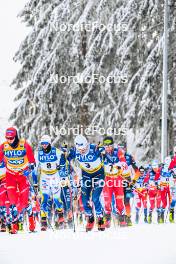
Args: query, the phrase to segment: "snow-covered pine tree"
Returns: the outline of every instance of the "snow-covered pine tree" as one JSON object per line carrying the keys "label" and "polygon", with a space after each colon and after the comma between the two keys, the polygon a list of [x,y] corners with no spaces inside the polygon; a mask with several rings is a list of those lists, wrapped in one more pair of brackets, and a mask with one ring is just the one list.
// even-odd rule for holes
{"label": "snow-covered pine tree", "polygon": [[[162,48],[163,26],[163,1],[153,0],[120,0],[116,1],[112,0],[60,0],[30,0],[20,15],[31,28],[31,32],[25,39],[15,57],[22,65],[21,69],[13,83],[16,89],[19,89],[19,94],[16,99],[19,103],[11,117],[14,121],[14,124],[20,128],[20,132],[36,144],[42,133],[50,133],[56,144],[61,140],[72,141],[72,134],[60,136],[57,131],[66,128],[75,127],[80,124],[84,127],[93,125],[104,128],[111,127],[115,129],[123,128],[130,129],[135,136],[135,146],[143,148],[143,159],[154,157],[159,157],[160,145],[161,91],[162,81]],[[175,66],[173,57],[175,28],[174,17],[175,8],[172,8],[170,14],[170,39],[172,34],[169,65],[170,75],[170,86],[171,94],[174,87],[173,74],[171,74]],[[170,104],[170,131],[172,131],[175,118],[173,114],[173,97]],[[126,135],[116,135],[117,141],[126,140]],[[69,76],[78,76],[76,82]],[[93,80],[91,82],[85,81],[89,79]]]}

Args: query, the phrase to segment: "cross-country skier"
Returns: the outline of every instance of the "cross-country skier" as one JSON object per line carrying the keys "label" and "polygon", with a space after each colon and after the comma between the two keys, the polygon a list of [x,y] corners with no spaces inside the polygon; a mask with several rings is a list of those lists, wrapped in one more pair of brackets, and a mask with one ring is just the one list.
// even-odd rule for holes
{"label": "cross-country skier", "polygon": [[36,154],[36,166],[33,172],[33,180],[34,188],[37,188],[38,182],[40,176],[40,191],[42,196],[41,207],[41,230],[46,232],[48,225],[47,219],[48,217],[48,203],[51,195],[52,196],[55,208],[57,212],[58,222],[59,225],[63,225],[64,221],[63,214],[63,206],[62,202],[60,198],[61,189],[60,184],[60,178],[58,172],[60,168],[60,160],[62,152],[58,148],[51,146],[51,138],[47,135],[43,135],[40,141],[40,147]]}
{"label": "cross-country skier", "polygon": [[148,188],[148,194],[150,205],[149,213],[148,218],[148,222],[149,224],[152,223],[152,214],[155,207],[156,205],[157,211],[157,215],[158,215],[157,219],[158,223],[160,222],[161,214],[160,205],[161,207],[161,192],[159,183],[160,175],[161,170],[160,170],[159,166],[158,161],[154,160],[153,162],[152,160],[152,165],[149,165],[147,171],[146,180],[147,178]]}
{"label": "cross-country skier", "polygon": [[89,231],[93,229],[95,220],[94,217],[94,211],[91,205],[91,200],[92,200],[95,210],[97,217],[98,226],[98,230],[105,230],[105,226],[104,211],[102,205],[100,201],[100,197],[103,187],[105,174],[104,176],[104,170],[101,155],[101,151],[96,145],[88,143],[87,139],[82,135],[77,135],[74,141],[75,147],[70,149],[68,156],[68,161],[76,161],[82,173],[81,191],[81,195],[84,208],[87,220],[86,231]]}
{"label": "cross-country skier", "polygon": [[[140,173],[135,161],[132,155],[128,153],[127,154],[127,149],[126,144],[120,144],[122,145],[118,145],[124,150],[124,155],[128,166],[126,168],[126,172],[124,175],[124,179],[126,182],[124,189],[124,199],[126,214],[126,221],[128,226],[130,226],[132,225],[131,216],[131,209],[130,200],[133,196],[133,194],[132,189],[136,181],[139,177]],[[132,177],[132,172],[134,173],[134,177]]]}
{"label": "cross-country skier", "polygon": [[135,196],[136,208],[136,215],[135,222],[138,223],[139,221],[139,215],[141,207],[143,204],[144,214],[144,222],[147,223],[147,187],[146,174],[143,166],[142,165],[139,169],[140,173],[140,176],[136,182],[134,186],[135,187],[134,192]]}
{"label": "cross-country skier", "polygon": [[[74,192],[76,187],[73,182],[72,173],[72,169],[70,164],[66,157],[66,153],[62,153],[60,161],[60,165],[59,174],[61,181],[61,199],[63,203],[64,211],[64,217],[68,218],[67,219],[67,221],[68,227],[72,228],[73,226],[73,212],[72,205],[73,207],[72,201],[73,203],[72,199],[74,195]],[[63,149],[62,147],[63,152],[66,148],[66,146],[65,145]]]}
{"label": "cross-country skier", "polygon": [[164,165],[162,169],[161,168],[160,179],[161,199],[161,204],[160,221],[158,222],[163,223],[164,223],[164,216],[165,210],[168,204],[168,200],[169,202],[169,208],[170,206],[171,199],[170,188],[170,181],[172,177],[172,172],[173,171],[169,170],[169,166],[171,161],[171,158],[170,157],[166,157],[164,161]]}
{"label": "cross-country skier", "polygon": [[[29,188],[30,186],[28,177],[30,173],[30,170],[34,168],[35,161],[33,151],[30,145],[26,141],[25,139],[19,139],[18,134],[16,129],[12,127],[7,129],[5,134],[6,140],[0,147],[0,163],[4,161],[6,168],[6,183],[8,196],[10,203],[10,215],[12,216],[11,223],[9,226],[9,233],[17,233],[18,229],[18,215],[28,208]],[[34,231],[35,227],[35,223],[34,218],[32,212],[29,218],[29,227],[30,231]],[[16,208],[18,203],[18,209]]]}
{"label": "cross-country skier", "polygon": [[123,177],[123,173],[127,166],[123,151],[119,148],[114,148],[114,142],[112,137],[110,136],[106,136],[103,141],[103,145],[105,149],[105,152],[103,156],[104,163],[105,177],[105,185],[103,191],[104,201],[106,216],[107,227],[110,227],[111,220],[112,204],[112,199],[114,193],[115,200],[116,210],[118,214],[118,219],[121,227],[122,226],[126,226],[125,215],[124,194]]}

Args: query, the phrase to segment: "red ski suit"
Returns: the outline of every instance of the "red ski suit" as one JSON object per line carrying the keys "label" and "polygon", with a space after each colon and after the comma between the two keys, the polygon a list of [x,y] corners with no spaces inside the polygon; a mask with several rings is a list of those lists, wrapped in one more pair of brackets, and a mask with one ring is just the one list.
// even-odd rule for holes
{"label": "red ski suit", "polygon": [[4,161],[5,162],[6,170],[6,182],[7,192],[10,204],[11,205],[16,205],[18,208],[20,213],[24,208],[26,208],[28,204],[29,192],[29,182],[28,178],[24,175],[24,171],[30,170],[29,169],[29,164],[31,163],[35,163],[35,160],[32,148],[31,147],[24,139],[20,139],[18,144],[17,147],[13,148],[7,143],[9,142],[4,142],[0,147],[0,162]]}

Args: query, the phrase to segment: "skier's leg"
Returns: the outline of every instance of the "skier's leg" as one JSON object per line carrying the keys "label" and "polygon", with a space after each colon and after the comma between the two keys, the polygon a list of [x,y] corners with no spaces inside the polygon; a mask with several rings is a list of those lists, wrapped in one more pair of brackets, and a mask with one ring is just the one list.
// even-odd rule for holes
{"label": "skier's leg", "polygon": [[83,174],[82,183],[81,194],[81,198],[84,209],[85,214],[87,219],[86,231],[91,231],[93,229],[94,225],[94,216],[93,212],[92,207],[90,204],[91,195],[92,189],[92,179],[89,177],[85,177]]}
{"label": "skier's leg", "polygon": [[6,182],[7,192],[10,204],[11,205],[16,206],[18,200],[17,189],[16,175],[12,174],[11,173],[7,171],[6,174]]}
{"label": "skier's leg", "polygon": [[148,218],[148,223],[152,223],[152,213],[155,207],[155,201],[156,193],[156,189],[152,188],[151,190],[150,188],[148,193],[149,197],[150,206]]}
{"label": "skier's leg", "polygon": [[126,221],[128,226],[132,226],[131,215],[131,209],[130,200],[132,196],[132,192],[130,186],[129,187],[129,183],[131,180],[130,176],[129,179],[128,177],[126,182],[124,179],[123,183],[127,186],[124,187],[124,201],[125,207],[126,217]]}
{"label": "skier's leg", "polygon": [[[163,186],[161,189],[160,193],[161,199],[162,209],[165,209],[167,205],[167,193],[166,186]],[[157,196],[157,199],[159,199],[159,196]],[[158,203],[157,204],[158,206]]]}
{"label": "skier's leg", "polygon": [[90,204],[90,199],[92,188],[92,184],[91,179],[92,178],[83,176],[82,183],[81,193],[81,197],[84,209],[86,216],[88,216],[93,215],[92,208]]}
{"label": "skier's leg", "polygon": [[100,174],[93,178],[93,183],[92,196],[92,200],[94,204],[95,208],[96,215],[99,216],[101,215],[102,216],[104,212],[103,207],[100,200],[100,196],[102,192],[105,182],[104,181],[104,173]]}
{"label": "skier's leg", "polygon": [[137,192],[135,192],[135,197],[134,197],[136,204],[136,216],[135,221],[137,225],[139,221],[139,214],[141,207],[141,198],[139,193]]}
{"label": "skier's leg", "polygon": [[18,180],[17,185],[18,183],[19,195],[19,212],[21,213],[24,209],[28,207],[29,201],[28,202],[29,198],[29,189],[30,187],[28,178],[27,178],[24,176],[18,175],[17,180]]}
{"label": "skier's leg", "polygon": [[105,185],[103,189],[104,206],[105,211],[106,215],[106,219],[107,227],[110,227],[111,218],[112,204],[111,206],[112,202],[113,186],[113,182],[111,181],[113,181],[111,177],[106,177],[105,180]]}
{"label": "skier's leg", "polygon": [[156,204],[158,217],[157,221],[158,219],[158,223],[163,223],[164,219],[164,211],[165,209],[161,207],[163,206],[165,202],[165,198],[163,197],[167,194],[164,194],[165,192],[164,188],[161,187],[161,190],[157,190],[156,193]]}
{"label": "skier's leg", "polygon": [[144,211],[144,222],[147,223],[147,192],[145,188],[143,191],[142,189],[142,196],[141,197],[143,205]]}
{"label": "skier's leg", "polygon": [[47,176],[42,175],[41,181],[40,183],[41,199],[41,212],[40,210],[41,218],[41,229],[42,231],[46,231],[47,230],[47,226],[48,210],[48,203],[50,196],[50,183],[48,179],[47,180]]}
{"label": "skier's leg", "polygon": [[125,212],[124,197],[124,190],[122,182],[122,178],[120,177],[118,177],[114,179],[114,185],[113,190],[114,190],[116,206],[119,217],[119,220],[120,226],[126,226],[125,216]]}
{"label": "skier's leg", "polygon": [[[56,216],[57,221],[58,225],[55,226],[59,228],[64,228],[64,218],[63,203],[61,199],[61,188],[59,178],[57,174],[56,174],[54,175],[53,175],[51,180],[50,183],[51,194],[53,198],[53,200]],[[63,187],[62,190],[63,193],[65,188],[65,187]],[[64,197],[64,192],[63,195]]]}
{"label": "skier's leg", "polygon": [[17,188],[17,184],[16,177],[18,177],[19,176],[14,173],[10,173],[8,170],[6,173],[6,181],[7,193],[9,201],[9,211],[8,224],[8,228],[10,233],[16,234],[18,230],[18,222],[17,224],[18,218],[18,213],[17,204],[19,196],[18,197]]}
{"label": "skier's leg", "polygon": [[92,200],[94,204],[95,208],[95,211],[97,216],[98,226],[98,230],[103,231],[105,230],[106,222],[105,218],[104,217],[104,212],[102,204],[100,200],[100,198],[103,188],[105,184],[104,179],[104,171],[100,171],[98,175],[93,178],[93,183],[92,188],[93,186],[92,193]]}

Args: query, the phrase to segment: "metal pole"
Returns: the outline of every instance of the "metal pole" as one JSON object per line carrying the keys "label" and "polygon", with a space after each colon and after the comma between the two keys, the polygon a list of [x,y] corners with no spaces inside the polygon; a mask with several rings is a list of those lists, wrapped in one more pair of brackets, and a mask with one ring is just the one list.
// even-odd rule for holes
{"label": "metal pole", "polygon": [[167,136],[168,138],[167,131],[167,101],[168,83],[168,0],[165,0],[164,9],[164,30],[163,49],[163,79],[162,98],[162,124],[161,147],[161,161],[164,162],[164,160],[167,155]]}

